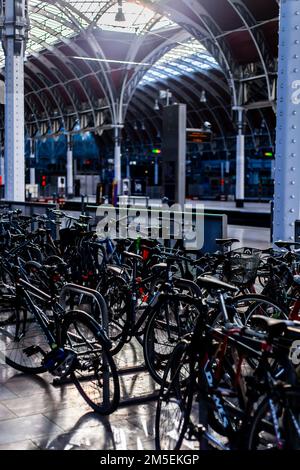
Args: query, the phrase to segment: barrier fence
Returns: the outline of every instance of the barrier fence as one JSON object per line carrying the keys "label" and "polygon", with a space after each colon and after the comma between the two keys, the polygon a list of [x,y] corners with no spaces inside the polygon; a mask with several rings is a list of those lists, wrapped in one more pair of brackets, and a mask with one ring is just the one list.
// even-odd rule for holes
{"label": "barrier fence", "polygon": [[[171,209],[167,211],[162,208],[148,208],[129,205],[120,206],[115,208],[111,206],[101,206],[101,215],[97,205],[86,205],[85,210],[86,214],[92,216],[94,228],[106,217],[105,210],[106,207],[108,212],[112,210],[115,214],[116,218],[120,225],[125,216],[130,224],[136,218],[146,220],[146,225],[148,227],[148,233],[142,232],[141,236],[151,237],[152,233],[157,233],[157,239],[164,241],[167,246],[172,246],[180,241],[180,233],[184,234],[186,230],[185,221],[188,220],[191,229],[196,231],[200,228],[201,248],[189,249],[186,251],[192,251],[213,252],[219,249],[215,242],[217,238],[227,238],[228,219],[226,215],[222,214],[212,214],[192,208],[185,212],[179,213]],[[167,241],[163,236],[167,218],[170,222],[170,235]],[[151,227],[151,222],[153,219],[159,223],[157,227]],[[177,228],[181,223],[181,228]]]}

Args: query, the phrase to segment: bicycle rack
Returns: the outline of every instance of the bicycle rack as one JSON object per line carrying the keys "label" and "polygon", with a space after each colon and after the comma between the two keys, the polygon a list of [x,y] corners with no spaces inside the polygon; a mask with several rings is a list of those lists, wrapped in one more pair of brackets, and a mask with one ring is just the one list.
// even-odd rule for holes
{"label": "bicycle rack", "polygon": [[68,293],[72,293],[80,295],[84,294],[84,296],[90,297],[94,299],[98,308],[99,312],[99,316],[102,320],[101,325],[105,332],[109,331],[108,330],[108,312],[106,303],[103,297],[99,292],[89,288],[80,286],[73,284],[69,283],[64,286],[61,291],[60,295],[59,302],[64,309],[66,306],[66,297]]}
{"label": "bicycle rack", "polygon": [[[119,407],[124,407],[129,406],[146,404],[146,403],[157,400],[158,396],[158,390],[151,393],[135,397],[125,398],[120,400]],[[147,372],[147,368],[142,365],[140,366],[129,367],[127,368],[118,370],[119,375],[123,376],[140,372]]]}
{"label": "bicycle rack", "polygon": [[[97,306],[99,313],[99,318],[101,318],[101,326],[106,333],[108,330],[108,313],[106,303],[104,299],[100,293],[96,291],[89,288],[79,286],[75,284],[67,284],[62,288],[60,296],[59,301],[63,308],[67,307],[66,306],[66,297],[68,293],[83,295],[92,298],[95,302]],[[109,374],[108,372],[103,375],[103,390],[104,402],[109,401]],[[54,379],[52,384],[55,386],[63,385],[71,381],[70,380]]]}
{"label": "bicycle rack", "polygon": [[[59,300],[60,303],[65,309],[66,305],[66,296],[71,293],[86,296],[92,298],[95,302],[99,311],[99,316],[102,320],[101,325],[106,333],[108,330],[108,312],[106,303],[102,295],[97,291],[84,287],[79,286],[75,284],[67,284],[62,288]],[[132,405],[144,404],[157,399],[158,395],[158,390],[146,395],[121,399],[119,405],[120,407],[124,407]],[[138,365],[134,366],[129,366],[118,370],[119,376],[123,376],[147,372],[147,368],[143,365]],[[70,378],[62,379],[57,378],[53,380],[53,386],[59,386],[73,382]],[[104,384],[103,389],[105,393],[109,394],[109,376],[106,381],[104,376]]]}

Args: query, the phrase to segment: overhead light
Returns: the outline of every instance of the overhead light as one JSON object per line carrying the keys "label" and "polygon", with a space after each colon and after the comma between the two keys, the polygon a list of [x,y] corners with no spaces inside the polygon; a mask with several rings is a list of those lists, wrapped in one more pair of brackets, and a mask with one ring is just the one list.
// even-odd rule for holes
{"label": "overhead light", "polygon": [[173,96],[172,92],[168,89],[166,90],[160,90],[159,94],[159,98],[162,100],[166,100],[166,106],[169,106],[170,104],[170,102]]}
{"label": "overhead light", "polygon": [[203,103],[207,103],[206,91],[205,93],[204,89],[201,93],[200,98],[200,102]]}
{"label": "overhead light", "polygon": [[145,131],[146,129],[144,122],[142,124],[142,130]]}
{"label": "overhead light", "polygon": [[156,98],[154,108],[155,111],[159,111],[160,110],[158,98],[157,100]]}
{"label": "overhead light", "polygon": [[118,12],[116,14],[115,21],[118,22],[125,22],[126,20],[123,10],[123,4],[122,0],[118,0]]}
{"label": "overhead light", "polygon": [[161,100],[162,99],[169,99],[173,97],[172,92],[168,89],[166,90],[160,90],[159,95]]}
{"label": "overhead light", "polygon": [[136,121],[134,125],[134,130],[138,130],[138,124]]}
{"label": "overhead light", "polygon": [[212,124],[210,122],[206,121],[204,123],[204,128],[207,129],[211,129],[212,128]]}

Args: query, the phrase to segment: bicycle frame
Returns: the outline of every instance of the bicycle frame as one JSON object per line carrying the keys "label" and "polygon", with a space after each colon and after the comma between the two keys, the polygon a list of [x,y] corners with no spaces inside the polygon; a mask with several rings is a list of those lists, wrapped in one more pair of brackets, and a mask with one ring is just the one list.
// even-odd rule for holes
{"label": "bicycle frame", "polygon": [[[272,394],[276,390],[277,384],[276,377],[273,376],[270,364],[270,357],[278,357],[283,365],[291,383],[293,383],[295,372],[287,358],[278,353],[280,346],[267,339],[265,333],[258,333],[249,329],[231,326],[217,329],[205,324],[204,320],[199,318],[190,344],[191,352],[191,370],[196,371],[195,363],[201,364],[198,379],[194,378],[191,383],[198,383],[199,393],[205,390],[205,397],[210,396],[215,405],[215,409],[229,438],[229,447],[225,448],[223,443],[218,441],[215,436],[211,435],[204,429],[202,435],[207,441],[223,450],[230,449],[236,444],[248,424],[253,406],[262,392],[269,397],[272,420],[278,446],[281,446],[281,436],[279,430],[279,425],[272,398]],[[228,348],[232,348],[235,372],[234,387],[240,386],[243,395],[244,409],[228,407],[221,390],[219,391],[217,385],[222,376],[223,367]],[[248,357],[258,360],[258,364],[254,372],[254,386],[251,394],[246,396],[246,387],[244,387],[247,377],[243,377],[241,372],[243,361]],[[243,422],[242,428],[236,433],[231,424],[232,413],[242,418]],[[213,339],[218,343],[218,349],[210,354],[211,347]],[[199,336],[203,331],[204,327],[206,332],[204,340],[199,348]],[[259,392],[255,388],[255,379],[263,384]],[[214,359],[218,359],[218,364],[216,368],[211,367]],[[199,415],[200,429],[202,424]]]}
{"label": "bicycle frame", "polygon": [[[26,281],[22,279],[19,279],[16,285],[17,310],[22,307],[22,300],[25,301],[26,306],[31,313],[32,313],[46,336],[51,349],[54,349],[61,346],[61,339],[59,334],[55,337],[52,333],[49,328],[49,322],[45,314],[44,315],[40,308],[36,306],[31,297],[29,293],[31,293],[34,297],[47,303],[47,304],[51,303],[53,309],[54,319],[57,327],[59,326],[59,316],[64,312],[63,308],[48,295],[41,291],[36,287],[31,285]],[[24,322],[26,325],[27,316],[26,314]],[[59,327],[56,331],[59,332]]]}

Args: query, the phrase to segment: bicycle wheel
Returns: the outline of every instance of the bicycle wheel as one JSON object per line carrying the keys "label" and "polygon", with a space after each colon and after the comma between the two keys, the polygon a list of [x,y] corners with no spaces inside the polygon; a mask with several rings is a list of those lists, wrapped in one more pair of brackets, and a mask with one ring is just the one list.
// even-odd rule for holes
{"label": "bicycle wheel", "polygon": [[251,318],[255,315],[259,315],[266,316],[270,318],[279,319],[287,319],[288,315],[281,305],[269,298],[265,296],[257,294],[250,295],[245,295],[238,298],[234,299],[234,304],[245,325],[249,325],[251,322]]}
{"label": "bicycle wheel", "polygon": [[300,450],[300,393],[298,389],[294,389],[286,390],[282,389],[279,393],[266,397],[259,406],[254,416],[251,428],[249,433],[248,450]]}
{"label": "bicycle wheel", "polygon": [[[230,320],[240,326],[245,325],[251,325],[251,320],[254,315],[260,315],[277,319],[286,319],[288,318],[287,314],[280,304],[265,296],[257,294],[245,294],[231,299],[230,303],[226,304],[228,308],[228,313],[230,317]],[[223,314],[218,312],[214,312],[211,317],[211,323],[214,327],[219,323],[223,321]]]}
{"label": "bicycle wheel", "polygon": [[118,375],[112,356],[102,338],[102,334],[99,325],[88,315],[84,312],[76,311],[69,312],[64,319],[62,330],[62,339],[64,347],[76,354],[76,359],[74,369],[71,373],[71,377],[78,390],[87,403],[96,411],[101,414],[110,414],[117,408],[120,397],[120,391]]}
{"label": "bicycle wheel", "polygon": [[190,348],[188,343],[179,343],[175,348],[167,364],[162,381],[159,397],[157,404],[155,424],[155,442],[157,450],[180,450],[188,425],[188,421],[186,417],[189,412],[191,407],[187,405],[191,402],[189,395],[193,392],[194,375],[191,369],[190,356]]}
{"label": "bicycle wheel", "polygon": [[106,286],[105,292],[102,292],[103,295],[107,304],[109,321],[108,332],[109,337],[113,343],[111,354],[114,355],[118,353],[122,348],[127,340],[128,326],[128,310],[131,300],[128,289],[128,284],[126,280],[119,276],[111,278]]}
{"label": "bicycle wheel", "polygon": [[193,330],[197,318],[200,313],[200,304],[192,298],[187,296],[175,295],[168,295],[163,297],[153,309],[153,311],[149,318],[145,328],[143,347],[145,362],[149,372],[152,377],[157,383],[161,384],[165,368],[169,358],[180,338]]}
{"label": "bicycle wheel", "polygon": [[42,364],[43,356],[42,352],[46,354],[51,351],[48,341],[43,331],[32,315],[27,310],[18,310],[12,307],[12,309],[6,311],[6,317],[4,320],[4,313],[1,314],[0,335],[0,352],[2,360],[8,365],[24,373],[37,374],[45,372],[46,368]]}

